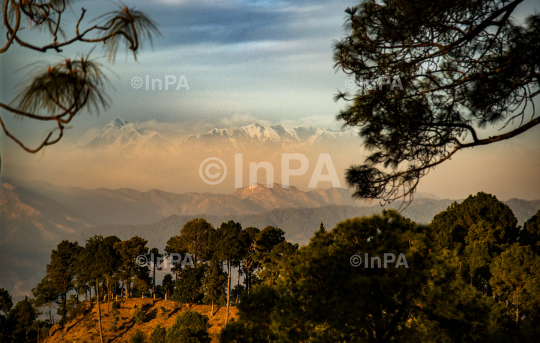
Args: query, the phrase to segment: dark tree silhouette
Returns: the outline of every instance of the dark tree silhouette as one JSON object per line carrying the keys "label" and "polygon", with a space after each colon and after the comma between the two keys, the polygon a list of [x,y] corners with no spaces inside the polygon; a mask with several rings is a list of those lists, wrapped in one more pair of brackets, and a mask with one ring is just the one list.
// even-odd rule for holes
{"label": "dark tree silhouette", "polygon": [[221,225],[211,237],[211,245],[215,255],[214,256],[221,261],[227,261],[227,271],[228,275],[227,288],[227,313],[226,315],[225,324],[228,323],[231,288],[231,267],[234,265],[239,265],[240,261],[246,256],[250,241],[249,240],[249,235],[246,231],[242,230],[241,224],[230,220],[229,222],[220,224]]}
{"label": "dark tree silhouette", "polygon": [[[6,36],[6,44],[0,48],[0,54],[6,53],[13,44],[17,44],[25,48],[44,53],[51,51],[62,52],[63,48],[77,42],[89,43],[95,45],[99,43],[113,63],[118,49],[122,45],[132,51],[135,60],[138,49],[148,39],[151,44],[153,35],[160,35],[156,23],[142,12],[126,6],[115,11],[106,13],[94,19],[94,25],[84,29],[82,25],[87,10],[82,8],[71,37],[64,31],[64,13],[73,11],[74,0],[52,0],[46,1],[26,0],[2,0],[0,3],[3,15],[2,30]],[[90,112],[109,107],[109,99],[105,92],[108,82],[107,78],[101,70],[101,65],[91,60],[88,54],[82,54],[73,59],[67,59],[55,65],[38,64],[30,73],[11,104],[0,103],[0,108],[17,116],[41,122],[52,122],[56,125],[35,148],[30,148],[10,133],[0,115],[0,125],[6,135],[28,152],[33,153],[58,142],[62,137],[67,124],[78,114],[85,110]],[[23,33],[29,30],[37,30],[49,35],[52,41],[40,46],[30,43],[29,36]]]}
{"label": "dark tree silhouette", "polygon": [[[449,159],[460,150],[494,143],[514,137],[540,124],[540,117],[536,117],[532,99],[539,94],[540,70],[540,14],[528,16],[524,26],[511,21],[511,14],[523,0],[480,0],[464,2],[444,1],[391,0],[382,2],[374,1],[362,1],[361,5],[346,9],[345,37],[335,44],[334,56],[335,68],[348,74],[357,86],[364,86],[367,79],[370,84],[369,89],[363,87],[353,95],[339,92],[334,99],[345,99],[348,103],[336,118],[344,122],[344,126],[359,127],[364,146],[372,152],[362,165],[353,165],[347,171],[346,180],[355,190],[354,197],[381,199],[385,204],[401,198],[406,203],[410,203],[420,179],[436,166]],[[499,129],[500,134],[483,138],[481,130],[489,127]]]}

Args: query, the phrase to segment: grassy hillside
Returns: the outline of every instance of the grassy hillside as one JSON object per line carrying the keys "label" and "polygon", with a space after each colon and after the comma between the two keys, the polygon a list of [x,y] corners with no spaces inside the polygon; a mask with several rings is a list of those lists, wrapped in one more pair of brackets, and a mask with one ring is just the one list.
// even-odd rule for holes
{"label": "grassy hillside", "polygon": [[[138,331],[144,332],[148,340],[152,331],[159,325],[165,328],[172,327],[177,317],[185,311],[194,311],[208,316],[211,327],[209,331],[213,343],[219,341],[218,336],[224,324],[226,313],[226,307],[214,308],[215,315],[210,319],[211,305],[192,305],[191,307],[167,300],[136,299],[121,300],[119,319],[116,330],[112,330],[112,307],[105,303],[100,305],[102,316],[102,327],[105,342],[129,342],[131,335]],[[61,330],[58,325],[53,326],[48,337],[43,343],[100,343],[100,338],[98,325],[97,308],[96,303],[86,304],[84,313],[73,319]],[[137,308],[143,308],[144,318],[138,325],[133,318],[133,314]],[[231,307],[229,320],[237,316],[236,307]],[[161,307],[163,307],[168,311],[163,317]]]}

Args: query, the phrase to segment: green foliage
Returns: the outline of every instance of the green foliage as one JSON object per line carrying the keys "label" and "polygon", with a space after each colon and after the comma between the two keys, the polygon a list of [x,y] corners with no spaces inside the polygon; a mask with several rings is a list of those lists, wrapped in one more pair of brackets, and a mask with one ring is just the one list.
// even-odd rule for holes
{"label": "green foliage", "polygon": [[216,259],[212,259],[204,277],[202,281],[202,290],[204,293],[204,302],[208,304],[212,303],[215,304],[224,304],[226,300],[226,291],[227,275],[223,271],[222,264]]}
{"label": "green foliage", "polygon": [[212,252],[210,248],[210,237],[215,231],[212,225],[202,218],[198,218],[187,221],[180,231],[180,235],[173,237],[168,241],[165,249],[168,254],[175,253],[184,254],[189,253],[192,255],[195,263],[202,261],[207,261],[211,258]]}
{"label": "green foliage", "polygon": [[245,292],[237,306],[239,313],[238,321],[232,322],[225,327],[220,334],[220,341],[224,343],[227,342],[242,342],[246,343],[250,342],[257,343],[270,342],[275,341],[276,335],[272,333],[271,326],[272,322],[270,317],[276,306],[279,300],[279,295],[277,290],[273,287],[265,285],[256,285],[252,290],[248,296]]}
{"label": "green foliage", "polygon": [[144,333],[140,331],[136,331],[135,333],[131,335],[130,339],[130,343],[145,343],[146,341],[146,337]]}
{"label": "green foliage", "polygon": [[160,307],[161,313],[161,315],[164,319],[167,316],[168,310],[163,306]]}
{"label": "green foliage", "polygon": [[205,270],[205,266],[200,264],[196,267],[191,267],[187,266],[183,268],[180,274],[173,294],[172,299],[181,303],[190,304],[197,303],[202,299],[203,295],[201,291],[202,284],[202,280]]}
{"label": "green foliage", "polygon": [[167,330],[166,341],[168,343],[209,343],[211,340],[208,333],[209,326],[208,321],[208,317],[200,314],[194,311],[186,311],[181,314],[183,315],[178,316],[173,326]]}
{"label": "green foliage", "polygon": [[166,274],[163,279],[162,284],[162,286],[167,295],[170,297],[174,290],[174,283],[175,285],[173,278],[171,274]]}
{"label": "green foliage", "polygon": [[74,288],[74,280],[81,270],[77,265],[79,255],[83,249],[77,242],[73,243],[65,240],[58,244],[57,249],[52,251],[51,256],[51,261],[49,265],[47,265],[47,275],[56,292],[61,295],[62,299],[58,312],[62,317],[61,322],[64,323],[67,315],[67,293]]}
{"label": "green foliage", "polygon": [[[334,49],[335,69],[344,71],[360,88],[352,93],[339,93],[335,99],[344,99],[347,103],[337,117],[347,126],[358,127],[364,145],[371,153],[362,165],[352,166],[346,173],[347,184],[355,188],[355,196],[380,199],[387,203],[402,197],[410,202],[419,182],[433,167],[447,160],[459,150],[493,143],[516,136],[540,123],[540,117],[526,114],[530,110],[535,111],[533,100],[540,83],[536,76],[537,57],[540,52],[540,44],[536,38],[540,35],[540,16],[532,13],[521,26],[511,19],[520,1],[513,2],[502,0],[458,1],[435,0],[431,1],[404,0],[386,1],[366,1],[347,9],[344,27],[345,33]],[[481,138],[482,130],[490,126],[503,131],[499,135]],[[522,120],[522,125],[512,127],[513,120]]]}
{"label": "green foliage", "polygon": [[136,323],[139,324],[143,321],[144,317],[144,314],[141,308],[136,308],[135,312],[134,310],[133,318]]}
{"label": "green foliage", "polygon": [[166,329],[158,325],[152,332],[150,336],[150,343],[166,343]]}
{"label": "green foliage", "polygon": [[118,301],[113,301],[112,305],[112,309],[115,310],[119,310],[121,307],[121,303]]}
{"label": "green foliage", "polygon": [[85,314],[86,308],[85,304],[76,300],[77,299],[71,299],[68,303],[67,309],[69,317],[72,320],[76,318]]}
{"label": "green foliage", "polygon": [[527,245],[531,247],[532,251],[536,254],[540,254],[540,210],[525,223],[523,228],[520,232],[519,242],[523,245]]}
{"label": "green foliage", "polygon": [[494,295],[501,301],[508,301],[508,311],[515,313],[515,317],[516,325],[519,325],[520,319],[524,314],[526,319],[529,319],[535,315],[538,308],[540,296],[540,256],[534,254],[529,245],[523,246],[516,243],[494,259],[490,267],[492,275],[490,283],[493,288]]}
{"label": "green foliage", "polygon": [[116,271],[119,279],[123,281],[126,288],[126,292],[129,296],[133,290],[131,287],[131,281],[134,280],[133,288],[137,287],[139,292],[142,292],[148,290],[150,286],[150,280],[149,269],[145,266],[139,266],[135,261],[136,258],[141,255],[146,256],[148,255],[147,241],[141,237],[135,236],[130,239],[114,243],[113,247],[118,255],[118,263]]}
{"label": "green foliage", "polygon": [[[239,321],[227,325],[221,337],[221,342],[320,341],[349,341],[350,337],[356,337],[358,342],[370,340],[370,334],[384,341],[414,342],[423,341],[473,341],[480,338],[488,325],[487,318],[490,307],[489,299],[482,300],[477,291],[455,276],[460,267],[458,257],[450,250],[437,250],[428,227],[420,226],[401,216],[396,211],[384,211],[382,215],[351,219],[339,224],[330,232],[319,230],[309,244],[280,262],[277,270],[281,270],[275,286],[257,286],[249,296],[245,295],[239,304],[240,316]],[[357,254],[365,258],[366,253],[371,257],[392,253],[396,256],[403,252],[409,267],[395,268],[392,263],[386,268],[376,268],[352,267],[350,257]]]}
{"label": "green foliage", "polygon": [[39,314],[39,311],[35,307],[32,301],[25,297],[25,299],[18,302],[13,308],[10,312],[9,318],[13,321],[14,325],[13,336],[15,339],[15,341],[25,341],[29,331],[32,330],[33,325]]}
{"label": "green foliage", "polygon": [[455,250],[463,262],[462,275],[467,283],[472,283],[478,290],[487,295],[491,295],[491,287],[489,283],[491,276],[489,267],[494,257],[500,254],[511,245],[517,241],[519,233],[516,219],[509,207],[498,200],[494,196],[481,192],[474,196],[470,196],[460,204],[454,203],[446,210],[435,216],[431,224],[434,231],[434,238],[440,247]]}
{"label": "green foliage", "polygon": [[117,309],[113,309],[112,314],[112,324],[111,329],[112,331],[116,331],[118,329],[117,325],[119,320],[119,317],[120,313],[119,308],[115,308]]}
{"label": "green foliage", "polygon": [[11,295],[9,295],[8,291],[2,288],[0,288],[0,311],[4,312],[5,315],[7,315],[13,306],[12,298]]}

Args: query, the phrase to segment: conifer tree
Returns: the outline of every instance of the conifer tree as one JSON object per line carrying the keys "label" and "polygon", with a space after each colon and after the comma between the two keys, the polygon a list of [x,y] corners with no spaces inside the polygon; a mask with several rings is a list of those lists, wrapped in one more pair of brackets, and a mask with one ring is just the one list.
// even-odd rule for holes
{"label": "conifer tree", "polygon": [[[376,1],[364,0],[357,6],[347,8],[344,26],[345,34],[335,45],[334,54],[335,68],[349,75],[349,86],[359,86],[351,92],[338,93],[335,100],[344,99],[347,103],[337,117],[345,126],[358,127],[364,145],[370,154],[363,164],[351,166],[346,175],[347,184],[355,188],[355,197],[378,199],[388,203],[400,198],[411,201],[420,179],[436,166],[451,159],[458,151],[495,143],[512,138],[533,128],[538,132],[540,117],[536,114],[533,100],[540,92],[539,63],[537,57],[540,53],[540,15],[531,13],[522,25],[512,19],[523,0],[432,1],[402,0]],[[498,133],[489,137],[485,128],[491,128]]]}
{"label": "conifer tree", "polygon": [[223,271],[223,267],[221,262],[216,259],[218,258],[213,258],[210,262],[209,266],[207,269],[206,274],[202,281],[202,289],[204,293],[204,301],[211,304],[211,312],[210,317],[213,317],[214,313],[214,304],[218,305],[225,302],[226,290],[226,284],[228,277]]}
{"label": "conifer tree", "polygon": [[228,276],[227,283],[227,312],[225,321],[225,325],[228,322],[230,301],[231,285],[231,267],[234,265],[238,265],[245,255],[249,246],[249,235],[242,229],[241,224],[230,220],[229,222],[221,224],[221,225],[211,237],[212,242],[211,246],[216,258],[217,258],[221,261],[227,261],[227,272]]}

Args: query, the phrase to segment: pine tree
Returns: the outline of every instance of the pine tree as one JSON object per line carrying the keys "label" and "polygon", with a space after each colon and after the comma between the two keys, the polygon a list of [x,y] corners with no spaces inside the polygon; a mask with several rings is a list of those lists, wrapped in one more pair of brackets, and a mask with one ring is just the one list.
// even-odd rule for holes
{"label": "pine tree", "polygon": [[221,224],[220,228],[211,236],[212,245],[211,246],[216,258],[217,258],[221,261],[227,261],[227,272],[228,276],[227,289],[227,312],[225,321],[225,325],[228,322],[230,301],[231,285],[231,267],[234,265],[239,265],[240,261],[245,257],[249,246],[249,236],[246,232],[242,230],[241,224],[230,220],[229,222]]}
{"label": "pine tree", "polygon": [[218,305],[225,302],[226,292],[226,284],[228,277],[223,271],[223,267],[221,262],[220,262],[215,258],[210,261],[209,267],[207,269],[206,274],[202,281],[202,289],[204,293],[204,301],[211,304],[211,312],[210,317],[213,317],[214,313],[214,304]]}
{"label": "pine tree", "polygon": [[[538,62],[537,57],[540,53],[540,16],[531,13],[522,25],[511,19],[522,1],[488,0],[462,2],[441,0],[424,1],[410,0],[389,1],[363,1],[357,6],[347,8],[344,26],[345,33],[334,49],[335,69],[344,71],[349,77],[350,85],[356,87],[352,94],[345,92],[336,95],[336,100],[343,99],[348,103],[337,116],[345,126],[358,127],[364,145],[371,153],[362,164],[351,166],[346,175],[347,184],[355,188],[355,197],[379,199],[386,203],[402,198],[406,201],[411,201],[421,178],[438,165],[450,160],[458,151],[495,143],[512,138],[540,124],[540,117],[535,114],[534,98],[539,94]],[[488,136],[485,127],[492,127],[496,135]]]}

